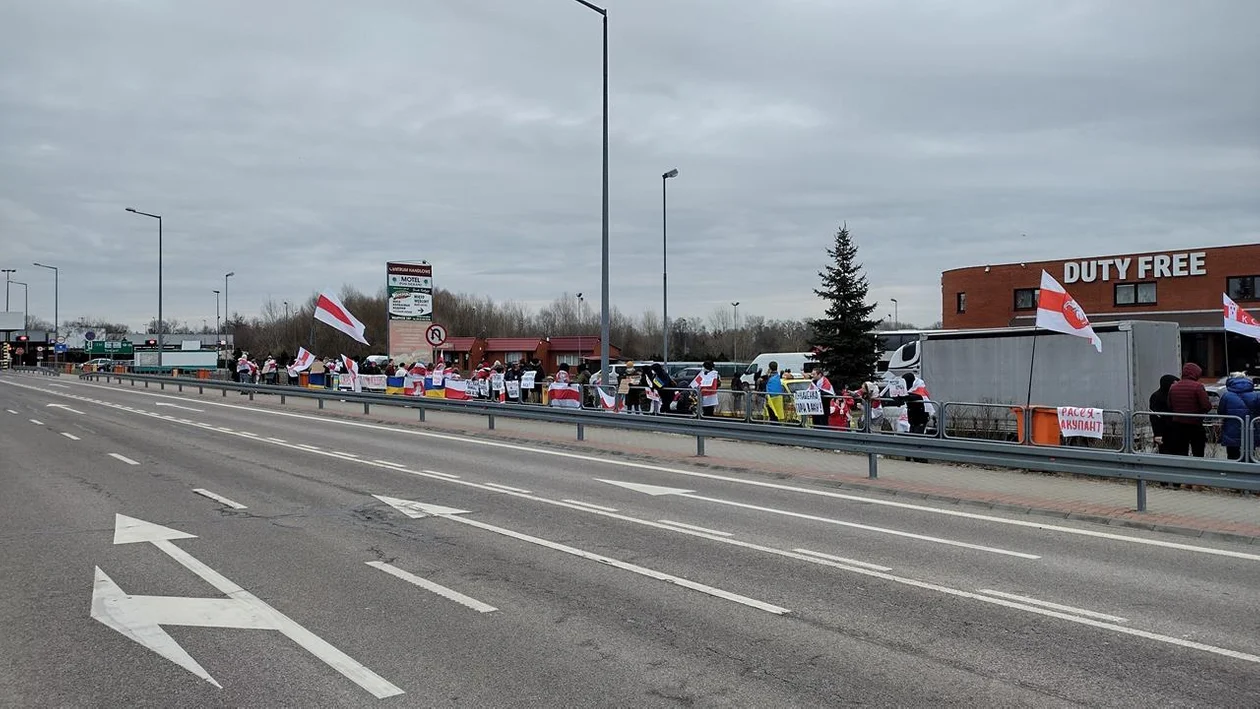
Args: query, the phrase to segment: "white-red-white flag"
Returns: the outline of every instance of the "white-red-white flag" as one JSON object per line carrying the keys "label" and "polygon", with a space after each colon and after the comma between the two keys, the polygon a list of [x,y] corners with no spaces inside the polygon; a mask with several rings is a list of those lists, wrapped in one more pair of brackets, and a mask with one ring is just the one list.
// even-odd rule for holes
{"label": "white-red-white flag", "polygon": [[287,367],[288,372],[291,377],[296,377],[301,372],[309,368],[313,363],[315,359],[314,355],[305,349],[300,347],[297,355],[292,365]]}
{"label": "white-red-white flag", "polygon": [[1052,276],[1043,270],[1036,319],[1036,326],[1062,333],[1089,339],[1098,352],[1102,352],[1102,342],[1093,330],[1083,309]]}
{"label": "white-red-white flag", "polygon": [[341,356],[343,365],[345,369],[345,373],[340,376],[349,378],[352,390],[356,392],[361,391],[361,385],[359,379],[359,368],[357,362],[343,354]]}
{"label": "white-red-white flag", "polygon": [[1244,310],[1226,294],[1223,293],[1224,329],[1229,332],[1234,332],[1255,338],[1260,341],[1260,322]]}
{"label": "white-red-white flag", "polygon": [[345,306],[335,296],[325,293],[320,293],[315,307],[314,318],[336,329],[365,345],[369,344],[365,337],[365,325],[351,314]]}

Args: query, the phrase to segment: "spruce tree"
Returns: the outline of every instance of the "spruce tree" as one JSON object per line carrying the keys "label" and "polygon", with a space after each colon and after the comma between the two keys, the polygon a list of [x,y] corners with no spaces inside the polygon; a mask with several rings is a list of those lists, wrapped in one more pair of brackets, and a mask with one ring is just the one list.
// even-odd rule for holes
{"label": "spruce tree", "polygon": [[857,248],[845,224],[836,232],[834,246],[826,251],[835,262],[819,273],[822,286],[814,292],[827,301],[828,306],[824,317],[809,321],[813,331],[808,344],[818,352],[817,358],[836,386],[873,380],[879,358],[878,339],[874,332],[877,323],[870,318],[877,304],[867,303],[868,283],[862,271],[862,265],[856,262]]}

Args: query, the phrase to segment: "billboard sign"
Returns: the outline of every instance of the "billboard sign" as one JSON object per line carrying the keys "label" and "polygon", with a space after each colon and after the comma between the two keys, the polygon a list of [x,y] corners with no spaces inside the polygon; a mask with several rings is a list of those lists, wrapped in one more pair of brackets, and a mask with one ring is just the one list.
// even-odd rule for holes
{"label": "billboard sign", "polygon": [[388,355],[396,361],[410,363],[424,359],[432,354],[424,335],[433,319],[434,310],[432,265],[426,262],[387,262],[386,266],[388,346]]}

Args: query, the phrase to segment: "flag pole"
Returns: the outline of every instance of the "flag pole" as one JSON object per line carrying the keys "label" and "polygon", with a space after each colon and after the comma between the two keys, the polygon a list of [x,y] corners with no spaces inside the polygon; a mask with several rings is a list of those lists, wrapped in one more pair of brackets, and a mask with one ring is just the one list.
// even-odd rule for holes
{"label": "flag pole", "polygon": [[1030,360],[1029,377],[1026,400],[1026,406],[1024,410],[1024,414],[1025,444],[1030,444],[1032,440],[1032,434],[1031,430],[1032,420],[1031,397],[1035,367],[1036,347],[1039,329],[1035,324],[1033,329],[1032,350]]}
{"label": "flag pole", "polygon": [[1223,330],[1224,340],[1224,352],[1225,358],[1224,375],[1222,376],[1228,377],[1231,371],[1229,355],[1228,339],[1229,333],[1228,327]]}

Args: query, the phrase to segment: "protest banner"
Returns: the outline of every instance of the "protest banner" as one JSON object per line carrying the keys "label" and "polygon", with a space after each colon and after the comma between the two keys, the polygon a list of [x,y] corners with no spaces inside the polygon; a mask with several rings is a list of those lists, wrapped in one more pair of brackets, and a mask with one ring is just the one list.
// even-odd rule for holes
{"label": "protest banner", "polygon": [[798,416],[811,416],[823,414],[822,395],[822,391],[815,389],[807,389],[793,392],[794,404],[796,412]]}
{"label": "protest banner", "polygon": [[1060,432],[1063,437],[1081,437],[1097,439],[1102,439],[1104,423],[1103,410],[1096,408],[1066,407],[1057,407]]}

